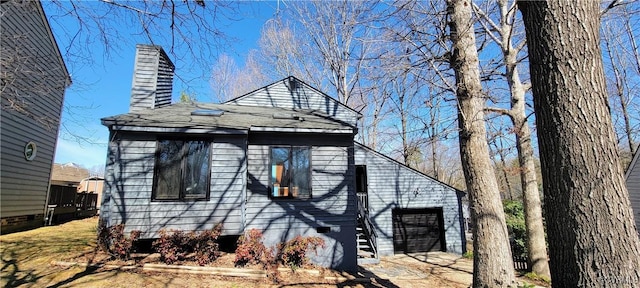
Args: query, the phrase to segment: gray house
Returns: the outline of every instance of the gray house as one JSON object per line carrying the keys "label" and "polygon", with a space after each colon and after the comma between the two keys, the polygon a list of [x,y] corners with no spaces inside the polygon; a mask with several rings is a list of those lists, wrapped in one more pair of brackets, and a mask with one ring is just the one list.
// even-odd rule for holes
{"label": "gray house", "polygon": [[625,178],[630,200],[634,213],[635,223],[639,234],[640,232],[640,159],[640,153],[636,152],[626,172]]}
{"label": "gray house", "polygon": [[222,104],[188,103],[170,104],[173,65],[161,48],[156,46],[138,45],[129,113],[102,119],[102,124],[110,128],[110,136],[101,219],[107,225],[125,223],[126,231],[141,230],[143,238],[155,238],[160,229],[202,230],[211,228],[217,223],[224,223],[223,235],[240,235],[250,228],[257,228],[264,232],[266,245],[273,245],[299,235],[323,237],[327,246],[311,259],[318,264],[345,270],[355,270],[359,262],[376,262],[379,256],[402,252],[447,251],[462,254],[465,245],[460,206],[461,192],[434,180],[354,141],[360,114],[294,77],[289,77]]}
{"label": "gray house", "polygon": [[2,234],[35,227],[43,225],[49,184],[60,120],[65,89],[71,82],[70,78],[40,2],[36,1],[0,1],[0,32],[1,82],[2,94],[1,98],[0,147],[0,196],[1,202],[0,213]]}

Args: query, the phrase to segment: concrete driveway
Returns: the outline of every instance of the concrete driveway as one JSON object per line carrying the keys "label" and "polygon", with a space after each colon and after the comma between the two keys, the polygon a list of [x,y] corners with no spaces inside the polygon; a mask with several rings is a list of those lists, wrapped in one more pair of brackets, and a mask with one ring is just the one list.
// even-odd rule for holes
{"label": "concrete driveway", "polygon": [[472,283],[472,274],[473,264],[471,259],[465,259],[458,255],[441,252],[430,252],[426,253],[402,254],[391,256],[381,257],[379,264],[371,264],[361,265],[361,277],[373,279],[372,286],[387,287],[469,287]]}

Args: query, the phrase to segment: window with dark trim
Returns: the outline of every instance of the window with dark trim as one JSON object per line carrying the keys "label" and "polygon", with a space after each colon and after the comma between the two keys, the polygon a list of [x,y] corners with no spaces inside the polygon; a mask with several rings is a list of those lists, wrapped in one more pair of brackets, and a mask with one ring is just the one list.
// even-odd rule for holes
{"label": "window with dark trim", "polygon": [[302,199],[311,198],[311,151],[310,147],[300,147],[291,146],[287,147],[271,147],[270,152],[270,192],[269,194],[271,198],[300,198]]}
{"label": "window with dark trim", "polygon": [[209,141],[197,140],[190,141],[178,140],[159,140],[157,143],[154,177],[154,183],[152,197],[153,200],[200,200],[209,198],[210,168],[211,150]]}

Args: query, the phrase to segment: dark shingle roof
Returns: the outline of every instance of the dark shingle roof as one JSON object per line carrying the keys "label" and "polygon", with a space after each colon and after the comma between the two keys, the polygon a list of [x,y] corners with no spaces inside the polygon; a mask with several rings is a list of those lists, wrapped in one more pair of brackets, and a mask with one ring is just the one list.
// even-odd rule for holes
{"label": "dark shingle roof", "polygon": [[[166,107],[152,109],[102,118],[102,124],[114,130],[134,130],[175,129],[183,131],[191,129],[217,130],[238,131],[236,132],[250,131],[322,132],[355,133],[355,128],[331,118],[317,111],[301,110],[266,107],[243,106],[227,104],[197,103],[177,103]],[[192,112],[198,110],[220,110],[224,112],[221,116],[202,115],[192,115]]]}

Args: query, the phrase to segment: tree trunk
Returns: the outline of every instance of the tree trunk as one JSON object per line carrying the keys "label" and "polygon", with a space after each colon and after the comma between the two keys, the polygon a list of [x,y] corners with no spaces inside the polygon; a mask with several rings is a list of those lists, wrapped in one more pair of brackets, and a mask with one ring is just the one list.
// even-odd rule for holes
{"label": "tree trunk", "polygon": [[[542,214],[542,205],[539,192],[534,159],[534,151],[531,136],[531,131],[527,119],[525,105],[525,94],[527,90],[523,85],[520,79],[517,64],[517,51],[510,45],[511,41],[503,39],[503,50],[508,82],[511,96],[511,106],[510,117],[513,123],[516,136],[516,144],[520,166],[520,174],[523,198],[523,203],[526,228],[528,256],[532,272],[542,276],[550,277],[550,273]],[[507,7],[506,3],[501,7]]]}
{"label": "tree trunk", "polygon": [[471,3],[467,0],[451,0],[447,2],[450,17],[450,30],[453,49],[451,64],[454,70],[457,83],[458,114],[460,150],[465,177],[470,200],[472,216],[474,237],[474,264],[473,287],[507,287],[514,284],[514,274],[512,257],[509,244],[504,212],[495,175],[490,162],[484,117],[484,103],[479,75],[479,64],[471,13]]}
{"label": "tree trunk", "polygon": [[439,165],[438,161],[437,144],[438,140],[434,137],[431,137],[431,142],[430,144],[431,148],[432,164],[433,176],[436,180],[441,181],[439,174]]}
{"label": "tree trunk", "polygon": [[553,0],[544,2],[519,2],[526,29],[544,186],[547,227],[551,260],[550,264],[553,283],[555,287],[631,287],[640,284],[640,246],[622,170],[617,152],[616,138],[609,113],[599,39],[600,13],[598,1],[576,1]]}
{"label": "tree trunk", "polygon": [[[539,275],[549,277],[550,275],[542,214],[542,207],[536,175],[533,144],[532,146],[531,132],[523,109],[522,114],[514,115],[513,119],[514,125],[518,131],[516,134],[516,143],[521,169],[520,173],[523,192],[523,201],[527,240],[527,246],[530,266],[532,271]],[[524,103],[524,96],[522,100]]]}

